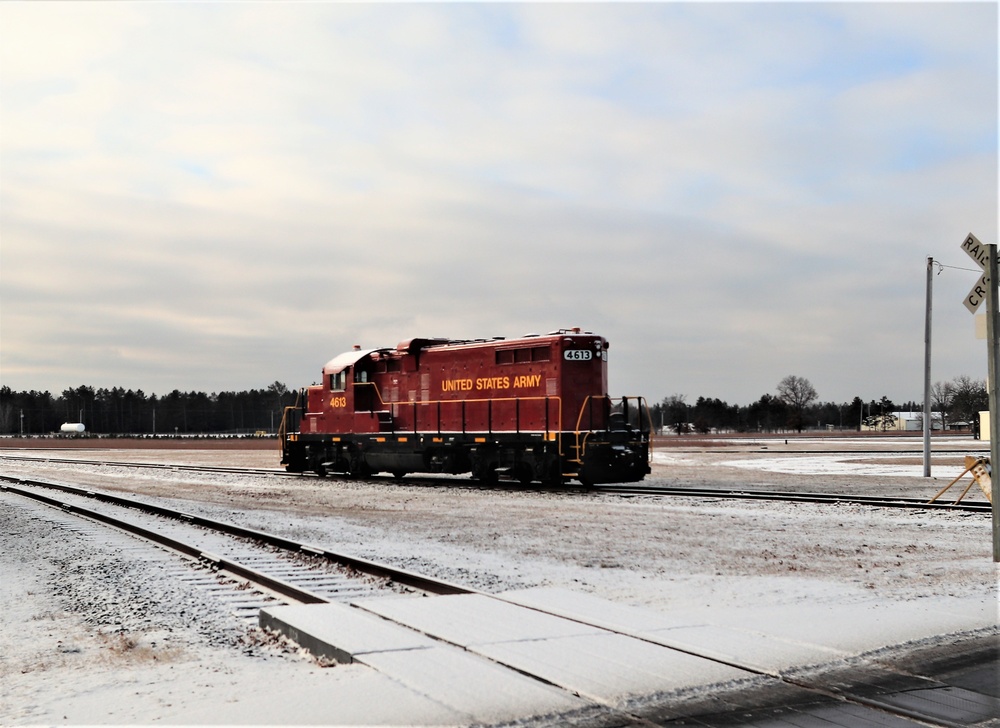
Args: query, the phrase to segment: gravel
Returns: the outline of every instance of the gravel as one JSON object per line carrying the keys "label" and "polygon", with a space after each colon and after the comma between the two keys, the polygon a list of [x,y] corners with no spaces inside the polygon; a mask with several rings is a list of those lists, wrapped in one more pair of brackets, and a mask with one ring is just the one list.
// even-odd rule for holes
{"label": "gravel", "polygon": [[[552,585],[663,611],[745,606],[840,604],[950,597],[956,606],[997,600],[997,571],[990,558],[990,520],[978,514],[900,512],[863,506],[616,497],[512,489],[478,490],[459,480],[453,487],[373,481],[195,473],[61,463],[3,461],[3,474],[79,483],[130,494],[436,576],[486,591]],[[101,527],[82,527],[70,516],[0,495],[0,606],[4,618],[0,638],[0,724],[184,722],[177,707],[203,704],[225,723],[225,690],[260,679],[272,689],[286,681],[359,679],[351,665],[324,671],[290,645],[264,635],[234,617],[210,593],[190,588],[176,579],[178,558]],[[937,480],[879,472],[886,459],[866,452],[851,458],[851,472],[822,473],[776,472],[744,462],[776,457],[774,446],[754,453],[755,444],[741,443],[739,447],[673,449],[660,453],[651,480],[673,485],[718,485],[875,493],[933,494],[960,470],[961,456],[940,456]],[[120,459],[275,467],[276,456],[269,452],[123,450],[107,453]],[[784,466],[803,456],[789,451],[778,458]],[[858,472],[857,463],[869,460],[875,474]]]}

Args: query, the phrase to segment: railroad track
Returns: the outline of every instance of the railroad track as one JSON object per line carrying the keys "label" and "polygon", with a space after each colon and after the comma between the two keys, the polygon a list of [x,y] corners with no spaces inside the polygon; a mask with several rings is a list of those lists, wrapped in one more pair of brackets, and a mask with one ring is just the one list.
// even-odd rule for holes
{"label": "railroad track", "polygon": [[[363,576],[372,579],[383,588],[401,586],[421,594],[454,594],[475,593],[472,589],[380,563],[333,551],[276,535],[133,499],[75,486],[38,480],[0,476],[0,492],[12,493],[124,531],[178,553],[196,562],[251,585],[262,593],[276,596],[288,603],[319,603],[358,597],[360,588],[357,583],[349,584],[351,577]],[[333,565],[341,569],[346,577],[324,592],[315,590],[316,583],[330,584],[329,571],[309,567],[310,560],[316,566]],[[298,568],[290,572],[288,563],[275,564],[261,547],[299,556]],[[205,540],[192,533],[193,528],[215,536],[208,549],[204,545]],[[176,535],[176,530],[162,527],[165,521],[181,524],[188,532]],[[112,509],[97,509],[82,504],[88,501],[104,504]],[[219,535],[242,544],[235,548],[219,541]],[[261,569],[251,563],[265,561],[268,565]],[[41,491],[56,491],[58,498]],[[135,519],[137,512],[147,518]]]}
{"label": "railroad track", "polygon": [[[219,553],[220,549],[206,550],[148,523],[138,523],[128,516],[137,512],[156,519],[157,524],[167,518],[189,530],[195,528],[298,555],[308,560],[334,564],[384,581],[403,585],[416,592],[434,595],[465,595],[494,598],[480,592],[375,562],[337,553],[282,537],[118,496],[64,484],[10,477],[0,477],[0,492],[15,494],[57,508],[61,511],[93,520],[122,529],[185,555],[211,570],[251,584],[262,593],[276,595],[286,604],[315,604],[338,600],[337,596],[322,593],[314,585],[321,576],[310,570],[272,562],[262,568]],[[907,723],[953,727],[957,723],[860,693],[825,686],[820,679],[771,673],[736,660],[721,658],[701,650],[673,647],[677,651],[803,690],[832,704],[847,705],[897,717]],[[637,715],[631,715],[612,702],[604,706],[640,724],[652,725]],[[349,589],[340,591],[340,597],[348,602],[373,596]],[[89,507],[92,501],[124,512],[116,514]],[[583,624],[598,625],[578,617],[569,617]],[[532,609],[554,616],[559,614],[534,607]],[[687,489],[675,489],[687,496]],[[645,493],[650,488],[635,488]],[[628,632],[615,632],[623,637]]]}
{"label": "railroad track", "polygon": [[[979,513],[992,513],[991,504],[980,501],[969,501],[957,503],[941,501],[930,503],[923,499],[897,496],[875,496],[783,491],[772,491],[737,488],[715,488],[659,486],[651,484],[616,484],[587,487],[574,485],[559,489],[549,487],[544,490],[578,494],[599,493],[632,497],[639,496],[662,497],[678,496],[695,498],[863,505],[882,508]],[[23,456],[0,455],[0,460],[90,465],[104,467],[144,468],[165,471],[271,476],[313,479],[315,475],[290,473],[277,469],[246,468],[194,465],[88,460],[65,458],[42,458]],[[413,486],[421,485],[495,489],[509,485],[503,482],[499,485],[485,485],[469,479],[422,477],[407,478],[405,484]],[[391,476],[371,476],[370,481],[399,482]],[[515,485],[521,491],[525,486]]]}
{"label": "railroad track", "polygon": [[273,469],[257,468],[245,468],[229,466],[217,466],[121,461],[90,460],[86,459],[25,456],[18,455],[0,454],[0,460],[16,462],[88,465],[107,467],[123,467],[167,471],[185,471],[215,473],[225,473],[246,475],[250,474],[293,477],[301,477],[301,474],[289,473],[277,467]]}
{"label": "railroad track", "polygon": [[688,487],[673,487],[630,485],[595,486],[592,490],[596,492],[629,496],[677,496],[703,498],[780,501],[807,503],[849,504],[888,508],[956,511],[988,514],[992,512],[990,504],[979,502],[969,502],[951,503],[939,501],[930,503],[922,499],[891,496],[873,496],[751,490],[741,489],[719,489]]}

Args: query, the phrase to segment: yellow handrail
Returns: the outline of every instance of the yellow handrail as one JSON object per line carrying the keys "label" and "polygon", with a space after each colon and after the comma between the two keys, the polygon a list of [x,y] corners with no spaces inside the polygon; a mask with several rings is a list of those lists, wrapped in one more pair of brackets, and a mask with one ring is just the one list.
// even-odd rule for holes
{"label": "yellow handrail", "polygon": [[[582,420],[591,399],[606,399],[610,404],[615,401],[608,395],[588,395],[581,405],[576,424],[576,428],[573,433],[576,439],[576,448],[577,458],[571,461],[581,464],[587,445],[587,441],[594,430],[581,430]],[[645,401],[643,397],[626,395],[615,399],[620,401],[631,399],[641,403]],[[648,427],[648,432],[652,433],[652,422],[648,407],[646,407],[646,416]],[[650,437],[647,452],[647,464],[652,459],[652,437]]]}

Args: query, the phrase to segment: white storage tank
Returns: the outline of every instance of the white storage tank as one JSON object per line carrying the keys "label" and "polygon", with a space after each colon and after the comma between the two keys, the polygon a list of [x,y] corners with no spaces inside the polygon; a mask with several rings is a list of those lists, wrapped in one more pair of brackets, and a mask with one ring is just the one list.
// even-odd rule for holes
{"label": "white storage tank", "polygon": [[81,423],[65,423],[61,425],[60,431],[65,434],[77,434],[85,432],[85,425]]}

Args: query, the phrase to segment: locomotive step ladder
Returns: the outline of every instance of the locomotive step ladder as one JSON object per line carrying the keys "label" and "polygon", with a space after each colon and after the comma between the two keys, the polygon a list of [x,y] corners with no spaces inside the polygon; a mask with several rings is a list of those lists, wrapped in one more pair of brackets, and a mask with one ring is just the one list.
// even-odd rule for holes
{"label": "locomotive step ladder", "polygon": [[375,412],[378,418],[380,432],[395,432],[394,418],[392,412],[388,410],[383,410]]}

